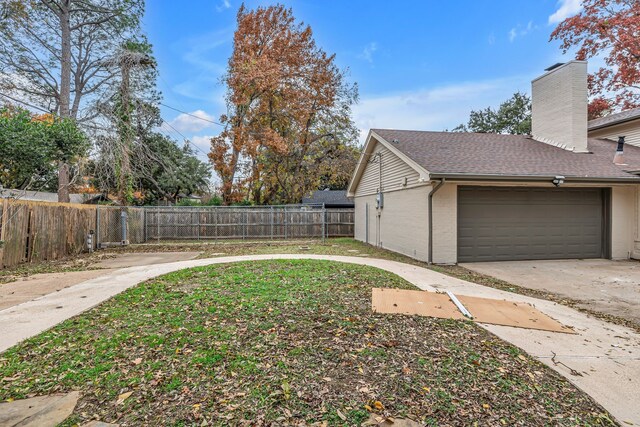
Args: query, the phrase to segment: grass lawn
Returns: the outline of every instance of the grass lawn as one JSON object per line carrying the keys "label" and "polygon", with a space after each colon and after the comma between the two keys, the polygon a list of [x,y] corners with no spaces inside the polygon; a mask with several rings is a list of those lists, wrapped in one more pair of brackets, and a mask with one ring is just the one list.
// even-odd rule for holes
{"label": "grass lawn", "polygon": [[[79,389],[83,395],[68,425],[95,418],[124,425],[360,425],[372,412],[386,416],[408,417],[428,425],[607,425],[611,423],[602,408],[556,373],[472,323],[410,316],[373,314],[370,309],[371,287],[413,288],[409,283],[390,273],[368,267],[309,260],[278,260],[211,266],[176,272],[143,284],[0,355],[0,400]],[[127,399],[118,403],[118,396],[131,392]]]}

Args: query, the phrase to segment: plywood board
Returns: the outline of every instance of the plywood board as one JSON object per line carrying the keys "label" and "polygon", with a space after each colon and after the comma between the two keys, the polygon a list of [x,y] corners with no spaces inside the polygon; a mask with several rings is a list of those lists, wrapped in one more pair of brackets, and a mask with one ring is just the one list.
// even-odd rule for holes
{"label": "plywood board", "polygon": [[460,301],[471,313],[477,322],[549,331],[553,332],[572,333],[576,333],[573,329],[564,325],[543,313],[528,303],[475,297],[456,295]]}
{"label": "plywood board", "polygon": [[396,289],[390,289],[372,288],[372,311],[382,313],[393,313],[417,315],[449,319],[463,319],[465,318],[451,301],[446,294],[442,294],[431,292]]}
{"label": "plywood board", "polygon": [[[473,316],[475,322],[565,333],[576,333],[573,329],[562,324],[541,312],[531,305],[527,303],[475,297],[456,295],[459,300]],[[372,288],[372,311],[380,313],[395,313],[461,320],[466,318],[449,298],[446,294],[424,291]]]}

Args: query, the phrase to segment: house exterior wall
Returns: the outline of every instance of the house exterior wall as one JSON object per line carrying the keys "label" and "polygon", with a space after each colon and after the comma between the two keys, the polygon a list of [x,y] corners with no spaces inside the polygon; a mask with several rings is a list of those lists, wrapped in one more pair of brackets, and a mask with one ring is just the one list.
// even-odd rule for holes
{"label": "house exterior wall", "polygon": [[368,229],[368,243],[386,249],[403,254],[416,259],[424,261],[428,261],[428,186],[422,186],[396,191],[384,192],[384,205],[382,209],[376,209],[376,195],[362,196],[355,196],[355,238],[360,241],[367,242],[367,226],[366,211],[369,210]]}
{"label": "house exterior wall", "polygon": [[[355,192],[356,197],[374,194],[378,192],[380,185],[382,179],[382,191],[391,191],[406,188],[421,184],[419,181],[420,176],[418,172],[380,143],[377,142],[369,158],[369,162],[363,173],[359,184]],[[382,161],[382,178],[380,175],[380,158]]]}
{"label": "house exterior wall", "polygon": [[634,246],[637,236],[637,226],[638,222],[637,213],[637,188],[628,186],[615,186],[612,188],[611,201],[611,259],[630,259],[634,254]]}
{"label": "house exterior wall", "polygon": [[625,143],[640,147],[640,119],[632,121],[591,131],[588,134],[590,138],[607,138],[617,142],[618,136],[625,136]]}
{"label": "house exterior wall", "polygon": [[[640,258],[640,186],[611,186],[611,255],[612,259]],[[457,185],[469,185],[469,183],[460,184],[448,182],[433,196],[433,262],[442,264],[457,263]],[[491,182],[487,182],[476,185],[491,186],[517,186],[540,187],[542,184]],[[602,187],[597,184],[593,187]]]}
{"label": "house exterior wall", "polygon": [[432,259],[434,263],[441,264],[455,264],[457,261],[457,184],[445,183],[433,197],[433,255]]}
{"label": "house exterior wall", "polygon": [[633,233],[634,239],[631,257],[635,259],[640,259],[640,186],[635,188],[634,203],[634,218],[633,222],[634,234]]}
{"label": "house exterior wall", "polygon": [[540,77],[532,81],[532,135],[537,140],[578,152],[587,152],[587,110],[588,98],[587,75],[587,61],[571,61],[546,73]]}

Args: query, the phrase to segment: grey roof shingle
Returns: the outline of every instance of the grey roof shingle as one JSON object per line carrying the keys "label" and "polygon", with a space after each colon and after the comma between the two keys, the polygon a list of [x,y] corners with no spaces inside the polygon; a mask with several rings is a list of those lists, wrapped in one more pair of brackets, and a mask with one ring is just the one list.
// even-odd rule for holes
{"label": "grey roof shingle", "polygon": [[[25,190],[13,189],[2,189],[0,192],[0,198],[13,198],[21,200],[37,201],[56,202],[58,201],[58,197],[57,193],[49,192]],[[90,196],[83,194],[75,194],[73,193],[69,195],[70,197],[70,203],[76,203],[81,204],[90,199]]]}
{"label": "grey roof shingle", "polygon": [[592,120],[588,122],[588,130],[594,130],[609,126],[615,125],[640,118],[640,108],[635,108],[618,113],[609,115],[604,117]]}
{"label": "grey roof shingle", "polygon": [[625,146],[625,160],[629,166],[614,166],[613,161],[616,145],[614,141],[590,138],[587,145],[591,153],[578,154],[534,140],[530,136],[477,133],[439,132],[373,129],[373,131],[432,174],[459,174],[521,176],[555,176],[560,175],[568,177],[640,180],[640,177],[624,171],[640,170],[640,148],[632,146]]}
{"label": "grey roof shingle", "polygon": [[302,204],[323,204],[331,206],[336,206],[353,207],[355,202],[347,198],[346,190],[318,190],[309,196],[302,199]]}

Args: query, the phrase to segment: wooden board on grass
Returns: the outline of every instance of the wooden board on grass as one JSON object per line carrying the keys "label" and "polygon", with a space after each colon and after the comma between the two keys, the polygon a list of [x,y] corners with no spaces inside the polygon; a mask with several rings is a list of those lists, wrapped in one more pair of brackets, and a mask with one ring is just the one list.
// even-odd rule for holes
{"label": "wooden board on grass", "polygon": [[[543,313],[528,303],[485,298],[456,295],[459,300],[473,316],[473,320],[480,323],[499,325],[564,333],[577,333],[571,328],[564,325]],[[416,290],[372,288],[372,310],[377,313],[417,315],[458,320],[467,319],[458,309],[447,294]]]}

